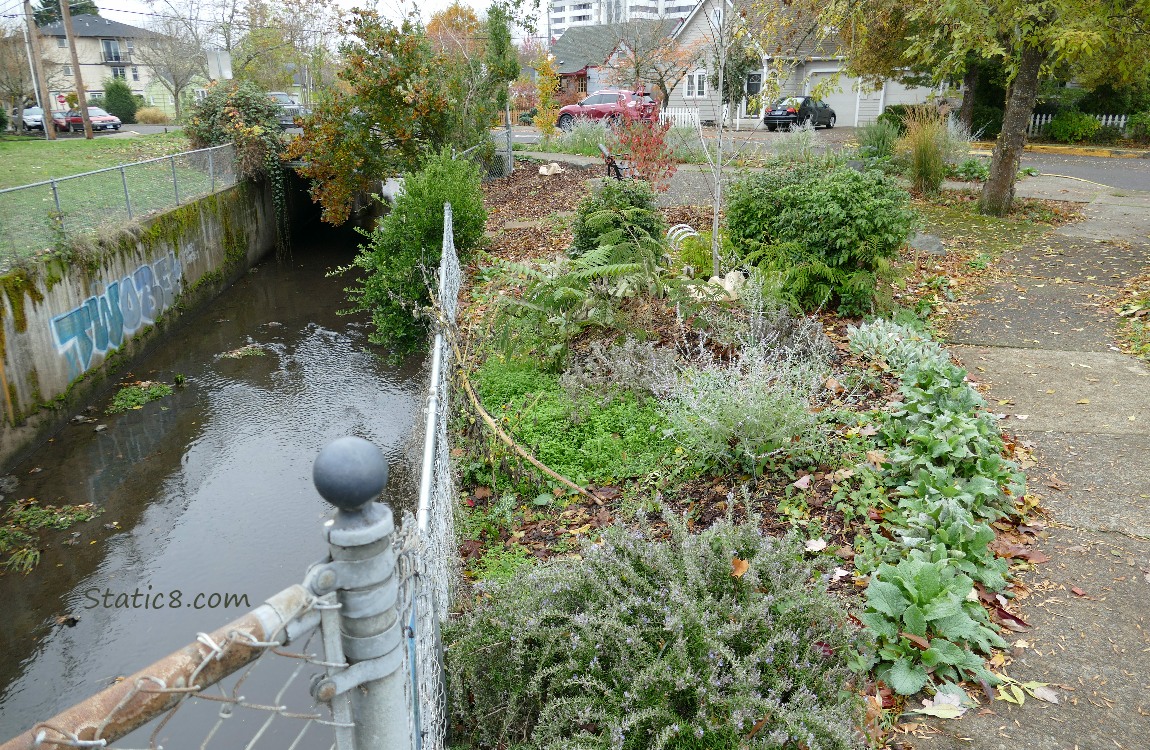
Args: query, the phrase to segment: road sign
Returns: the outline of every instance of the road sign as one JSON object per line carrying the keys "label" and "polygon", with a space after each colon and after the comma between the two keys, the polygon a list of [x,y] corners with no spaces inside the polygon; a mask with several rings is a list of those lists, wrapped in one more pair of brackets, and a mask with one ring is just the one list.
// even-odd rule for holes
{"label": "road sign", "polygon": [[65,95],[59,94],[61,95],[57,95],[56,99],[58,103],[62,104],[66,103],[67,100]]}

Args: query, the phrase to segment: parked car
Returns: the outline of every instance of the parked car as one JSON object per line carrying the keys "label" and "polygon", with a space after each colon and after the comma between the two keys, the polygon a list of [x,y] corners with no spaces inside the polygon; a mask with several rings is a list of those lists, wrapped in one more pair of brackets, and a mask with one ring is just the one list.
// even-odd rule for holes
{"label": "parked car", "polygon": [[763,121],[769,131],[774,131],[780,127],[789,128],[810,123],[813,128],[823,124],[828,128],[833,128],[836,122],[836,114],[828,105],[809,96],[800,97],[785,97],[777,101],[764,115]]}
{"label": "parked car", "polygon": [[572,127],[576,119],[582,118],[594,121],[605,121],[609,124],[619,123],[628,111],[633,117],[649,122],[656,121],[658,114],[658,104],[650,95],[641,91],[603,90],[588,96],[578,103],[565,106],[560,109],[557,121],[558,128],[566,130]]}
{"label": "parked car", "polygon": [[[24,107],[22,117],[25,129],[32,130],[43,130],[43,112],[42,108],[33,106],[34,107]],[[15,121],[19,111],[14,107],[11,112],[11,120]]]}
{"label": "parked car", "polygon": [[310,114],[310,110],[297,102],[291,95],[284,92],[268,92],[268,97],[280,108],[279,119],[279,126],[284,129],[295,127],[295,118]]}
{"label": "parked car", "polygon": [[[120,130],[121,122],[119,118],[98,107],[88,107],[88,113],[93,131],[108,130]],[[83,119],[79,109],[71,109],[65,113],[53,112],[53,120],[57,129],[78,132],[84,129]]]}

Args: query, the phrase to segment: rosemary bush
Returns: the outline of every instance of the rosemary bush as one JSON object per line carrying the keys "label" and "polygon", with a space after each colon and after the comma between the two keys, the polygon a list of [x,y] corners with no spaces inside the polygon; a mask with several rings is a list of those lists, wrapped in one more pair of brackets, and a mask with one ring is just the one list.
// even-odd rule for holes
{"label": "rosemary bush", "polygon": [[[671,539],[659,542],[614,526],[599,545],[587,545],[581,558],[523,568],[507,583],[484,582],[474,608],[450,624],[445,633],[449,696],[454,723],[476,748],[568,748],[642,750],[755,747],[827,750],[862,746],[854,728],[859,712],[846,659],[856,644],[841,607],[827,595],[796,540],[763,537],[755,524],[724,521],[695,536],[688,533],[683,523],[667,515]],[[733,567],[743,561],[749,564],[744,574]]]}

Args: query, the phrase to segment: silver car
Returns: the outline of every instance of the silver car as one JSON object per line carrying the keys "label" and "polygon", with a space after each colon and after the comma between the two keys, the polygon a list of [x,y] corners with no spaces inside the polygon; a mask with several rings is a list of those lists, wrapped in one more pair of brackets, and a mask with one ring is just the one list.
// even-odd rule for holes
{"label": "silver car", "polygon": [[[25,129],[34,130],[43,130],[43,110],[39,107],[27,107],[24,108],[22,117]],[[17,109],[12,109],[12,119],[15,119],[17,115]]]}

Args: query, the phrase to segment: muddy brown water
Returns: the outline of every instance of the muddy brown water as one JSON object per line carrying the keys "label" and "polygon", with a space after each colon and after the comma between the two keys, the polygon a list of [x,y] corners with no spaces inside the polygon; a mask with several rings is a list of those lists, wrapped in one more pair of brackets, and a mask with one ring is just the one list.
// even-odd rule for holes
{"label": "muddy brown water", "polygon": [[[233,620],[274,593],[301,580],[308,565],[326,554],[320,528],[330,509],[313,489],[310,470],[316,453],[329,441],[349,433],[368,439],[385,451],[392,468],[388,492],[395,508],[412,507],[415,491],[417,423],[426,382],[422,356],[389,364],[386,351],[369,343],[366,316],[342,316],[349,277],[326,277],[327,271],[351,261],[359,236],[328,231],[297,239],[288,262],[265,261],[198,314],[191,315],[123,379],[172,381],[178,373],[188,380],[174,395],[121,415],[105,415],[112,394],[95,403],[97,423],[70,425],[11,472],[19,484],[7,499],[33,497],[50,504],[93,502],[104,511],[96,520],[45,535],[40,565],[27,576],[9,572],[0,576],[0,743],[184,645]],[[219,710],[214,705],[182,727],[177,721],[164,731],[165,747],[199,747]],[[244,747],[260,714],[243,728],[227,722],[213,746]],[[301,747],[331,745],[330,730],[315,725]],[[255,343],[265,354],[232,359],[222,354]],[[305,683],[295,688],[291,702],[301,709],[310,704]],[[129,738],[127,747],[147,747],[147,734]],[[272,704],[274,693],[250,696],[253,701]],[[270,737],[260,747],[288,746]],[[79,620],[71,627],[56,621],[68,616]],[[173,592],[179,592],[181,608],[172,608]],[[224,595],[233,595],[235,607],[224,607]],[[268,685],[282,684],[283,674],[274,674]]]}

